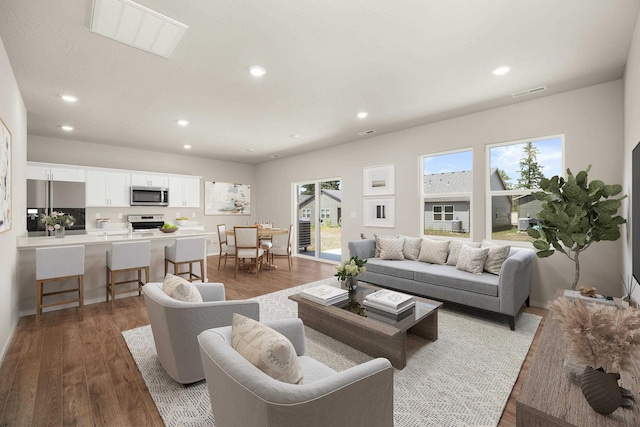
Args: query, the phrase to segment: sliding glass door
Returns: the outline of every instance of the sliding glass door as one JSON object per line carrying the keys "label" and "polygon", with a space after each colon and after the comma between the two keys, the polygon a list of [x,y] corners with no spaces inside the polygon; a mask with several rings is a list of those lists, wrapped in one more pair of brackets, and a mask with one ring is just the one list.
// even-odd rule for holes
{"label": "sliding glass door", "polygon": [[294,187],[297,198],[296,202],[297,222],[297,245],[296,254],[326,260],[341,261],[341,218],[342,214],[341,203],[341,183],[340,178],[297,183]]}

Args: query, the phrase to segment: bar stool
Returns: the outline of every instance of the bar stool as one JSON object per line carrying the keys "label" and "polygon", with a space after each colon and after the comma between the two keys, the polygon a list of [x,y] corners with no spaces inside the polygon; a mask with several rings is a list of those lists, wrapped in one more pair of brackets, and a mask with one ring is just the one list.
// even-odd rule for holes
{"label": "bar stool", "polygon": [[[106,301],[108,302],[111,295],[111,312],[113,313],[116,295],[133,292],[137,291],[139,296],[145,282],[142,282],[142,270],[144,270],[146,282],[149,282],[150,250],[150,241],[145,241],[111,243],[111,250],[106,252],[107,264],[106,274],[107,272]],[[116,282],[116,273],[129,272],[129,271],[137,271],[137,279],[127,280]],[[137,287],[121,290],[117,290],[115,286],[129,283],[137,283]]]}
{"label": "bar stool", "polygon": [[[204,260],[206,245],[206,236],[198,236],[194,237],[178,238],[172,246],[165,246],[165,277],[168,272],[168,267],[169,263],[173,264],[174,275],[177,276],[188,274],[188,280],[192,283],[194,278],[204,281]],[[193,263],[200,263],[200,276],[193,273]],[[189,264],[189,271],[179,272],[180,265]]]}
{"label": "bar stool", "polygon": [[[72,246],[40,248],[36,248],[36,324],[38,324],[44,307],[47,307],[77,302],[79,303],[79,319],[83,321],[84,290],[84,245]],[[44,283],[52,281],[60,281],[77,278],[78,287],[73,289],[44,292]],[[70,292],[78,292],[78,298],[44,304],[43,297],[62,294]]]}

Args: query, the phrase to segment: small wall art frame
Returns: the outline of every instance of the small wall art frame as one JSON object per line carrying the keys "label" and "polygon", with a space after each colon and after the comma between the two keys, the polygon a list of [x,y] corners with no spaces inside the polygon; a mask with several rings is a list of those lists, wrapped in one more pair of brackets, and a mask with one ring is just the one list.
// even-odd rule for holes
{"label": "small wall art frame", "polygon": [[363,213],[364,211],[363,225],[369,227],[395,227],[395,201],[393,196],[388,197],[373,197],[365,198],[364,200]]}
{"label": "small wall art frame", "polygon": [[0,119],[0,233],[11,230],[12,220],[12,135],[2,119]]}
{"label": "small wall art frame", "polygon": [[372,196],[391,195],[395,194],[394,185],[394,164],[388,164],[363,168],[363,197]]}
{"label": "small wall art frame", "polygon": [[224,182],[205,181],[205,215],[251,215],[251,186],[247,184],[228,183]]}

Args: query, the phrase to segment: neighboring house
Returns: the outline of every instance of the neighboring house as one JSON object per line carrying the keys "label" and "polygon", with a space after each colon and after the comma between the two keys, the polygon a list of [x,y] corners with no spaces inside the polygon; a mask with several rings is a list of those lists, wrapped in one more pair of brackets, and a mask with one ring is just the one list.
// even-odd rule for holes
{"label": "neighboring house", "polygon": [[[424,215],[425,229],[461,232],[468,231],[470,222],[470,196],[463,193],[472,193],[472,171],[459,171],[455,172],[432,174],[425,174],[423,178],[424,186]],[[492,229],[511,228],[511,199],[507,196],[500,196],[492,198]],[[503,190],[507,188],[495,167],[491,172],[490,186],[491,190]]]}
{"label": "neighboring house", "polygon": [[335,190],[321,189],[320,211],[316,211],[315,195],[298,195],[298,219],[311,219],[311,215],[315,213],[319,216],[321,223],[329,225],[337,225],[341,223],[341,190]]}
{"label": "neighboring house", "polygon": [[516,209],[517,211],[518,219],[524,218],[537,219],[539,213],[542,209],[542,205],[544,202],[536,199],[532,194],[514,197],[513,200],[517,207]]}

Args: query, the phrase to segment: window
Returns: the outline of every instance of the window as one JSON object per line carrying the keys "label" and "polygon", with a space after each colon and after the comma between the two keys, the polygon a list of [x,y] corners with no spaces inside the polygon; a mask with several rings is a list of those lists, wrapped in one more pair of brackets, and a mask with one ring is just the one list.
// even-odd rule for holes
{"label": "window", "polygon": [[329,219],[330,217],[330,209],[326,208],[324,208],[320,210],[320,218],[323,219]]}
{"label": "window", "polygon": [[541,202],[536,200],[532,193],[539,190],[539,183],[542,178],[550,178],[555,175],[563,176],[564,135],[554,135],[539,138],[515,141],[490,145],[487,151],[487,186],[489,190],[487,194],[488,223],[486,228],[491,230],[491,240],[532,241],[526,233],[528,227],[537,223],[537,215],[541,208]]}
{"label": "window", "polygon": [[422,178],[421,198],[423,202],[422,207],[423,211],[421,217],[423,225],[423,231],[425,235],[464,236],[470,236],[471,199],[473,179],[472,160],[472,150],[466,150],[421,156]]}
{"label": "window", "polygon": [[310,213],[311,213],[310,209],[306,208],[302,208],[304,209],[301,209],[301,218],[310,218]]}

